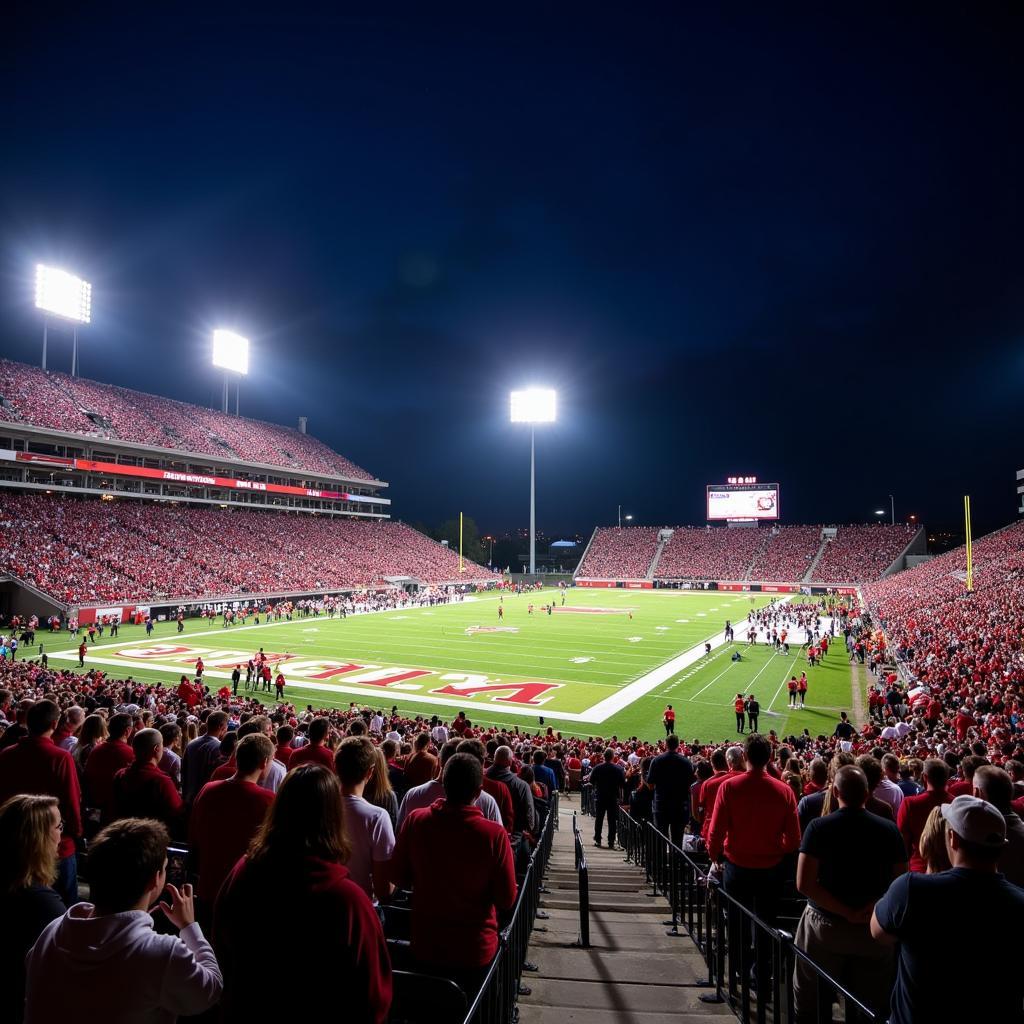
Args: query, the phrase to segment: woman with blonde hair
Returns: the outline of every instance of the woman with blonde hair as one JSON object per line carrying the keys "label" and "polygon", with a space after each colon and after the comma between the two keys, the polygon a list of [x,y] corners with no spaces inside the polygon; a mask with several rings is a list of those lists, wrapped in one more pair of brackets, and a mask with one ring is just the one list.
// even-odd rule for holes
{"label": "woman with blonde hair", "polygon": [[14,1021],[22,1021],[25,998],[25,957],[49,922],[63,915],[66,907],[52,886],[57,876],[58,852],[63,827],[58,800],[51,796],[19,795],[9,798],[0,809],[0,918],[5,924],[0,930],[0,991]]}
{"label": "woman with blonde hair", "polygon": [[949,858],[945,840],[946,831],[948,827],[941,813],[941,806],[936,806],[931,809],[918,842],[919,851],[927,866],[926,874],[937,874],[951,869],[952,865]]}
{"label": "woman with blonde hair", "polygon": [[380,746],[374,746],[376,769],[364,787],[363,798],[370,803],[387,811],[391,821],[393,830],[397,831],[397,822],[399,806],[397,796],[392,787],[389,776],[387,762]]}
{"label": "woman with blonde hair", "polygon": [[72,753],[81,781],[85,768],[86,762],[93,749],[108,738],[108,730],[106,718],[99,714],[94,713],[86,717],[83,723],[78,740]]}
{"label": "woman with blonde hair", "polygon": [[[350,877],[345,864],[351,851],[345,833],[345,803],[337,774],[322,765],[308,762],[288,772],[245,856],[239,860],[219,891],[214,912],[214,944],[224,977],[223,1018],[225,1024],[292,1017],[295,995],[291,985],[255,985],[252,974],[253,940],[265,935],[273,945],[272,955],[276,977],[330,979],[330,983],[305,986],[303,1012],[311,1017],[338,1015],[338,991],[345,994],[345,1019],[373,1024],[384,1024],[391,1004],[391,966],[381,924],[367,895]],[[273,907],[287,907],[288,935],[282,942],[273,940]]]}

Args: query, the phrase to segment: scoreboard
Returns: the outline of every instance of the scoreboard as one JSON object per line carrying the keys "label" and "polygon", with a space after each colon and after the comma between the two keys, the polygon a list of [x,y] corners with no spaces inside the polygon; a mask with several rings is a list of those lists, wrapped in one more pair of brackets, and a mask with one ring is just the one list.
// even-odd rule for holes
{"label": "scoreboard", "polygon": [[754,477],[729,478],[729,483],[707,486],[707,521],[740,521],[777,520],[779,516],[779,485],[775,483],[758,483]]}

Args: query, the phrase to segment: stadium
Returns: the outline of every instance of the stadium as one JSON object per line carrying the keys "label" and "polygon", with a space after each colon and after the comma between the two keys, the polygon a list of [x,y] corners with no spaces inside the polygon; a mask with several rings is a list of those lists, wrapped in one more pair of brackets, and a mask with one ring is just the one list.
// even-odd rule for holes
{"label": "stadium", "polygon": [[[1024,906],[1024,503],[1018,447],[1019,338],[1018,137],[1010,134],[1019,16],[864,24],[849,21],[746,18],[650,9],[601,20],[601,12],[351,13],[138,14],[138,23],[18,13],[14,63],[39,94],[14,100],[0,279],[0,916],[0,982],[10,1020],[233,1024],[302,1015],[370,1024],[940,1024],[947,1021],[1024,1021],[1016,938]],[[987,986],[948,971],[953,949],[986,965]],[[72,95],[96,125],[67,116]]]}

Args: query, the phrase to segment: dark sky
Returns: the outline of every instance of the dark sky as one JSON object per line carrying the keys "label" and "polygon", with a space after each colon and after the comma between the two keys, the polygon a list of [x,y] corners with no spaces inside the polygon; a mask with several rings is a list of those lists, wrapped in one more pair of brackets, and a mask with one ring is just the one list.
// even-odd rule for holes
{"label": "dark sky", "polygon": [[312,432],[391,483],[397,517],[435,522],[462,509],[495,532],[527,522],[529,433],[508,423],[507,391],[532,382],[560,390],[560,422],[538,433],[538,524],[553,533],[613,522],[619,501],[643,523],[702,522],[705,484],[739,472],[781,482],[785,522],[862,521],[895,494],[897,514],[955,523],[966,491],[984,528],[1015,518],[1024,363],[1022,6],[972,5],[917,14],[873,4],[839,13],[776,5],[704,11],[657,5],[370,5],[349,16],[294,4],[230,13],[228,7],[145,4],[71,11],[27,2],[2,31],[3,148],[0,157],[0,352],[36,362],[41,331],[30,301],[34,262],[60,263],[94,282],[94,322],[83,335],[83,375],[216,406],[221,385],[209,365],[209,330],[226,324],[253,337],[253,371],[242,389],[243,413],[290,423],[307,414]]}

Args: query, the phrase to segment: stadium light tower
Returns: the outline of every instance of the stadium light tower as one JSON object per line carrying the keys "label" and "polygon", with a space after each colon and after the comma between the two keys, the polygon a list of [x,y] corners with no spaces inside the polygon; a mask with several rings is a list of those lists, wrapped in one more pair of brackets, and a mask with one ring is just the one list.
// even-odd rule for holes
{"label": "stadium light tower", "polygon": [[618,527],[621,528],[623,519],[628,522],[632,520],[634,515],[628,513],[624,518],[622,515],[622,507],[620,503],[617,507],[617,515]]}
{"label": "stadium light tower", "polygon": [[535,424],[554,422],[556,418],[556,391],[548,389],[533,388],[511,392],[511,423],[529,423],[531,427],[531,472],[530,495],[530,559],[529,570],[531,575],[536,573],[535,561]]}
{"label": "stadium light tower", "polygon": [[48,314],[72,322],[73,342],[71,376],[78,376],[78,324],[91,323],[91,284],[66,271],[37,263],[35,304],[43,313],[43,328],[42,369],[47,369]]}
{"label": "stadium light tower", "polygon": [[249,339],[228,329],[216,329],[213,333],[213,342],[212,361],[214,366],[224,370],[222,406],[222,412],[228,413],[229,381],[231,373],[236,375],[236,393],[235,414],[239,415],[239,394],[241,377],[248,373],[249,363]]}

